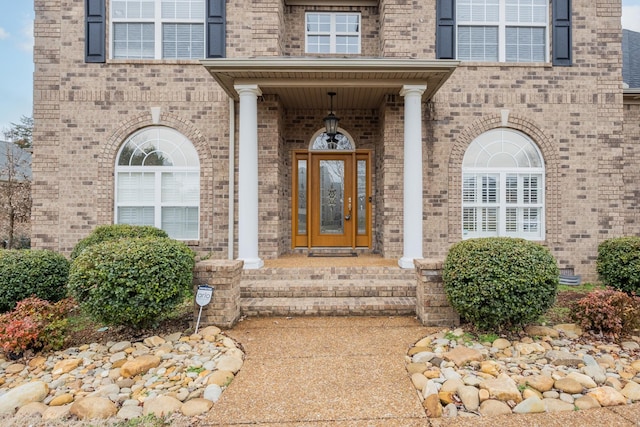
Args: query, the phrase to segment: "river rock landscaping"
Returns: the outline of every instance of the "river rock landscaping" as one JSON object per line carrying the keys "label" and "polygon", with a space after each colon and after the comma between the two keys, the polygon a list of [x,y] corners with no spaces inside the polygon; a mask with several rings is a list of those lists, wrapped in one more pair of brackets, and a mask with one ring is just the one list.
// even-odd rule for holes
{"label": "river rock landscaping", "polygon": [[46,355],[37,355],[29,360],[11,361],[0,355],[0,416],[26,417],[36,415],[43,421],[59,420],[112,419],[126,420],[149,414],[162,417],[172,413],[179,413],[190,418],[208,412],[243,365],[244,353],[239,345],[216,327],[211,326],[200,330],[198,334],[184,335],[179,332],[163,336],[150,336],[139,342],[127,341],[87,344]]}
{"label": "river rock landscaping", "polygon": [[617,343],[595,334],[585,335],[578,326],[571,324],[560,324],[553,327],[539,326],[528,326],[523,333],[515,337],[480,336],[484,342],[460,328],[452,331],[445,330],[421,339],[410,349],[406,357],[406,366],[428,417],[473,417],[503,414],[569,411],[628,404],[640,401],[640,337],[632,336]]}

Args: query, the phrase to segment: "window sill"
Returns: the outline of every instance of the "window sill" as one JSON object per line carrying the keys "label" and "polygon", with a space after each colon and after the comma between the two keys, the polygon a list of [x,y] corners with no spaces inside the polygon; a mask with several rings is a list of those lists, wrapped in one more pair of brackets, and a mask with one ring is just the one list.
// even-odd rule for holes
{"label": "window sill", "polygon": [[121,65],[142,64],[163,65],[200,65],[201,59],[109,59],[106,64]]}
{"label": "window sill", "polygon": [[502,68],[506,67],[515,68],[540,68],[553,67],[553,64],[549,62],[493,62],[471,61],[461,61],[457,68],[468,67],[497,67]]}

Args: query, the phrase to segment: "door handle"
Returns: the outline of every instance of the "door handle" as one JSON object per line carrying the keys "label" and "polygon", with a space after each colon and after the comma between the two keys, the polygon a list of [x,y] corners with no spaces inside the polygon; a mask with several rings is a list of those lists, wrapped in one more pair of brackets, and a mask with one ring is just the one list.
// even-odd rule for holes
{"label": "door handle", "polygon": [[349,220],[351,219],[352,205],[352,199],[350,196],[348,199],[348,213],[345,217],[345,220]]}

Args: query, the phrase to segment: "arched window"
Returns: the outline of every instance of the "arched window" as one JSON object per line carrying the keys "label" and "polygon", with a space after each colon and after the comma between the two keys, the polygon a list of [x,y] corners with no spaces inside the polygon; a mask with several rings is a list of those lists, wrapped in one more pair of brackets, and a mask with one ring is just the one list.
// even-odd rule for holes
{"label": "arched window", "polygon": [[478,136],[469,146],[463,159],[462,218],[463,238],[500,236],[519,237],[534,240],[544,240],[544,162],[538,147],[525,135],[512,129],[495,129]]}
{"label": "arched window", "polygon": [[329,136],[326,132],[320,132],[313,140],[310,147],[311,150],[337,150],[352,151],[356,148],[353,145],[350,137],[339,131],[333,138]]}
{"label": "arched window", "polygon": [[172,238],[184,240],[197,240],[199,236],[200,171],[198,155],[193,145],[184,135],[170,128],[155,126],[141,130],[130,136],[122,146],[118,154],[115,169],[115,223],[139,225],[150,225],[165,230]]}

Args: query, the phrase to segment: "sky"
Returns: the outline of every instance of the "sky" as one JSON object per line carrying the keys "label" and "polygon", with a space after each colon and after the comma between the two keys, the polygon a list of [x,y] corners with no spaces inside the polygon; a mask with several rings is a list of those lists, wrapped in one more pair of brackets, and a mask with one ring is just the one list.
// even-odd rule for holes
{"label": "sky", "polygon": [[[33,0],[0,0],[0,138],[4,137],[1,131],[9,128],[11,123],[19,123],[21,116],[32,116],[32,102],[33,92],[32,87],[33,69],[33,23],[34,15]],[[622,0],[623,9],[622,14],[622,27],[628,29],[640,32],[640,0]]]}

